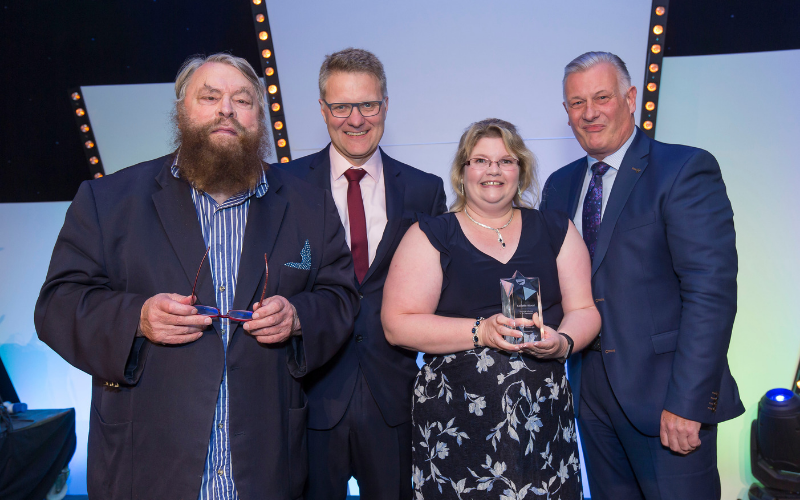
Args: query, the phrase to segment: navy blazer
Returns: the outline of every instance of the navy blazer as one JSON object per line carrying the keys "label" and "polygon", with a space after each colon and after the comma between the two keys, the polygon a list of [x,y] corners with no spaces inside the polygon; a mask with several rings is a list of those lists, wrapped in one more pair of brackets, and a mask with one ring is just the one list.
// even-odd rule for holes
{"label": "navy blazer", "polygon": [[[309,426],[314,429],[329,429],[336,425],[344,414],[354,389],[359,365],[386,423],[394,426],[410,420],[414,378],[419,370],[416,361],[417,353],[393,346],[386,341],[380,318],[383,288],[394,252],[408,228],[415,220],[415,212],[438,216],[446,210],[446,199],[441,178],[392,159],[381,150],[386,197],[387,223],[372,264],[360,285],[355,280],[361,300],[360,311],[356,319],[353,335],[343,348],[329,364],[307,377],[304,382],[309,400]],[[283,164],[276,165],[317,186],[330,190],[330,145],[314,154]]]}
{"label": "navy blazer", "polygon": [[[622,162],[604,212],[592,266],[592,287],[594,299],[602,318],[602,355],[609,381],[620,404],[633,425],[644,434],[658,436],[663,408],[687,419],[713,424],[733,418],[745,412],[726,360],[737,304],[737,258],[732,210],[716,159],[704,150],[654,141],[637,128],[636,135]],[[565,211],[574,220],[588,164],[585,156],[553,173],[544,186],[541,208]],[[580,354],[570,357],[568,368],[576,403],[580,399]]]}
{"label": "navy blazer", "polygon": [[[107,177],[83,183],[67,213],[35,311],[35,324],[40,338],[74,366],[92,375],[92,398],[89,435],[88,490],[90,497],[108,499],[157,498],[198,498],[223,368],[226,363],[229,388],[230,443],[237,489],[242,498],[300,498],[307,474],[306,430],[307,406],[299,379],[326,362],[345,342],[357,310],[357,296],[352,282],[353,266],[341,223],[331,195],[277,170],[267,170],[268,190],[264,197],[251,198],[233,309],[249,309],[260,296],[265,278],[264,253],[268,253],[270,269],[267,293],[285,296],[295,307],[302,325],[302,335],[279,345],[262,345],[233,322],[226,361],[217,322],[197,341],[179,346],[157,345],[135,336],[142,306],[149,297],[164,292],[189,295],[206,248],[188,183],[171,175],[172,155],[133,166]],[[200,273],[196,293],[201,304],[216,304],[210,268],[207,259]],[[301,261],[301,249],[308,240],[311,252],[310,269],[297,269],[283,264]]]}

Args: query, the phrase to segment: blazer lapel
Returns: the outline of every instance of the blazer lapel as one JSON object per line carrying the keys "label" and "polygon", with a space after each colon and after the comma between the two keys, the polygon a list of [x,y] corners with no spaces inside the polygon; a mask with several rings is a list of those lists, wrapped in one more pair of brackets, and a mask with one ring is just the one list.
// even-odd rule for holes
{"label": "blazer lapel", "polygon": [[[235,295],[232,309],[243,310],[249,310],[254,302],[260,299],[261,293],[263,288],[262,281],[265,275],[264,253],[271,257],[288,203],[280,194],[282,183],[267,169],[268,191],[263,197],[251,199],[243,241]],[[272,285],[268,289],[276,290],[276,281],[278,277],[277,262],[273,266],[273,276]]]}
{"label": "blazer lapel", "polygon": [[329,142],[328,146],[316,154],[309,165],[309,169],[305,176],[305,180],[310,183],[329,191],[331,190],[331,173],[330,154],[329,150],[331,146]]}
{"label": "blazer lapel", "polygon": [[[190,294],[199,267],[206,249],[196,211],[191,195],[191,187],[184,181],[175,178],[170,171],[174,156],[170,156],[155,179],[163,189],[153,194],[152,198],[162,225],[181,264],[187,279],[187,288],[176,292],[186,295]],[[210,268],[207,259],[200,270],[195,293],[199,303],[211,305],[216,304]]]}
{"label": "blazer lapel", "polygon": [[576,214],[578,209],[578,205],[582,194],[582,190],[588,165],[588,160],[585,158],[578,160],[578,165],[574,170],[572,176],[567,207],[569,211],[570,220],[574,220]]}
{"label": "blazer lapel", "polygon": [[363,280],[362,285],[368,280],[375,270],[387,256],[400,225],[403,213],[405,190],[405,185],[401,177],[401,171],[394,160],[384,153],[381,148],[384,182],[386,199],[387,221],[381,240],[376,250],[376,255]]}
{"label": "blazer lapel", "polygon": [[592,265],[592,276],[596,272],[606,253],[614,229],[618,219],[636,183],[646,168],[648,163],[647,157],[649,153],[650,146],[649,141],[637,127],[635,138],[624,157],[618,172],[603,215]]}

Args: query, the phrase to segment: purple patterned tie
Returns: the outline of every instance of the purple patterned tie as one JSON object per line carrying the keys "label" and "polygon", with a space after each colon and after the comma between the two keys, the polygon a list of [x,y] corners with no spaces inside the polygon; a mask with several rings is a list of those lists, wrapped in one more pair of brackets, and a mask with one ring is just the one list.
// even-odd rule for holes
{"label": "purple patterned tie", "polygon": [[597,162],[591,167],[593,173],[583,205],[582,220],[582,226],[583,238],[588,248],[590,254],[590,258],[593,258],[597,242],[597,238],[601,222],[602,196],[603,192],[602,179],[603,175],[607,172],[610,166],[602,162]]}

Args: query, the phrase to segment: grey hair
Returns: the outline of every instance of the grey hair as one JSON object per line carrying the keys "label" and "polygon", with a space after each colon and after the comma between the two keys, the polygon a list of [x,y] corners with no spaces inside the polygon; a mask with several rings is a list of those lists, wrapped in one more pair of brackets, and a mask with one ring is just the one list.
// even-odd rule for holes
{"label": "grey hair", "polygon": [[253,86],[258,101],[259,109],[259,118],[263,121],[266,117],[266,90],[264,85],[256,72],[247,60],[225,53],[216,53],[208,56],[199,55],[188,58],[181,67],[176,77],[175,86],[176,102],[183,102],[186,96],[186,91],[190,80],[196,70],[206,63],[217,63],[226,64],[238,70]]}
{"label": "grey hair", "polygon": [[387,96],[387,81],[383,65],[375,55],[367,50],[354,48],[350,47],[326,56],[321,66],[319,74],[319,86],[320,98],[325,100],[326,85],[327,81],[331,75],[338,72],[347,73],[364,73],[374,75],[379,82],[383,99]]}
{"label": "grey hair", "polygon": [[631,87],[631,77],[623,60],[618,56],[609,52],[587,52],[572,60],[564,69],[564,76],[562,82],[562,93],[565,104],[567,100],[565,87],[568,76],[574,73],[582,72],[586,71],[599,64],[604,63],[611,64],[616,71],[618,84],[618,89],[620,96],[624,96]]}

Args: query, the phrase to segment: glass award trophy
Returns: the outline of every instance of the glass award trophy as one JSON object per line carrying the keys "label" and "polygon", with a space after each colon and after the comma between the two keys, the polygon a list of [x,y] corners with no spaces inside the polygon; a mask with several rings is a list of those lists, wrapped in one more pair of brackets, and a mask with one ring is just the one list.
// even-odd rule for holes
{"label": "glass award trophy", "polygon": [[[532,320],[534,313],[539,313],[541,318],[541,295],[539,277],[525,277],[517,270],[512,277],[500,280],[501,288],[502,310],[504,315],[509,318]],[[522,338],[506,336],[505,340],[513,344],[541,341],[543,337],[543,328],[532,326],[519,326],[515,327],[523,334]]]}

